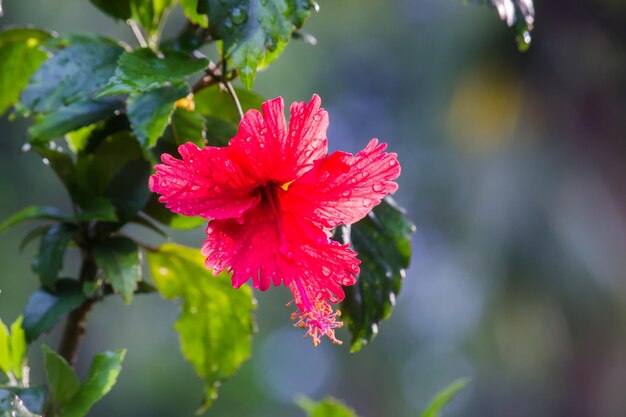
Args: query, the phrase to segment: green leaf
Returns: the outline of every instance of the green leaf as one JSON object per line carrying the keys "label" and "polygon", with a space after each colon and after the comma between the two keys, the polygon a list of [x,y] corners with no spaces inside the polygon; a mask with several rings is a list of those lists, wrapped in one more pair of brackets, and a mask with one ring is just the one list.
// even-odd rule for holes
{"label": "green leaf", "polygon": [[27,346],[23,330],[21,326],[23,318],[20,316],[11,324],[10,333],[5,324],[0,319],[0,370],[6,374],[10,373],[18,379],[22,378],[22,374],[26,359],[25,355]]}
{"label": "green leaf", "polygon": [[74,162],[71,156],[60,147],[53,142],[52,142],[47,146],[34,146],[34,150],[45,159],[46,163],[53,169],[71,195],[76,186],[76,172]]}
{"label": "green leaf", "polygon": [[63,404],[72,398],[80,390],[80,383],[76,375],[73,370],[64,358],[48,347],[47,345],[43,344],[42,349],[44,356],[44,366],[46,371],[47,379],[51,392],[51,398],[54,403]]}
{"label": "green leaf", "polygon": [[467,387],[470,381],[466,378],[462,378],[453,382],[437,394],[427,408],[420,415],[420,417],[439,417],[444,406],[450,402],[457,394]]}
{"label": "green leaf", "polygon": [[37,238],[46,233],[51,226],[49,225],[39,226],[34,228],[30,230],[27,234],[22,240],[19,247],[19,252],[23,251],[26,246],[33,240]]}
{"label": "green leaf", "polygon": [[395,297],[400,291],[405,269],[409,265],[411,253],[410,239],[415,227],[406,217],[403,211],[397,207],[391,198],[387,198],[363,219],[350,227],[349,240],[361,261],[359,278],[356,285],[345,288],[346,295],[341,307],[344,319],[352,335],[351,351],[358,351],[376,335],[379,322],[389,317],[395,302]]}
{"label": "green leaf", "polygon": [[137,283],[140,279],[140,259],[137,245],[131,240],[125,237],[112,237],[95,245],[93,249],[94,256],[98,265],[103,271],[107,281],[111,283],[115,291],[121,294],[126,304],[130,303],[134,292],[137,287]]}
{"label": "green leaf", "polygon": [[62,106],[48,113],[43,114],[37,117],[34,125],[28,129],[28,136],[30,144],[46,144],[52,139],[60,137],[69,132],[92,124],[100,120],[111,116],[122,106],[122,102],[114,99],[102,99],[98,100],[91,100],[79,102],[66,106]]}
{"label": "green leaf", "polygon": [[63,258],[68,245],[76,231],[76,226],[68,223],[60,223],[51,226],[43,236],[40,242],[39,253],[33,261],[33,271],[39,275],[40,281],[43,287],[50,290],[54,289],[59,272],[62,268],[63,264]]}
{"label": "green leaf", "polygon": [[119,221],[125,223],[133,219],[138,212],[146,205],[150,197],[151,193],[148,187],[148,180],[151,173],[151,166],[145,159],[135,159],[124,165],[112,179],[108,187],[107,194],[115,208]]}
{"label": "green leaf", "polygon": [[11,326],[10,342],[10,362],[13,373],[18,379],[21,379],[23,375],[23,368],[26,362],[26,355],[27,343],[22,325],[23,317],[19,316]]}
{"label": "green leaf", "polygon": [[[103,87],[114,74],[118,57],[123,53],[123,48],[109,39],[91,37],[93,38],[81,38],[81,43],[72,44],[54,54],[54,56],[42,64],[38,71],[32,77],[29,84],[21,95],[21,105],[28,111],[34,113],[43,113],[56,112],[60,109],[77,102],[88,101],[94,93]],[[73,112],[66,109],[64,114]]]}
{"label": "green leaf", "polygon": [[20,93],[26,86],[31,76],[47,58],[46,54],[38,48],[41,42],[49,38],[50,34],[43,30],[31,28],[20,28],[0,32],[0,92],[0,116],[11,106],[18,102]]}
{"label": "green leaf", "polygon": [[267,54],[277,50],[281,50],[289,40],[293,30],[302,26],[312,10],[316,8],[316,3],[312,0],[202,0],[210,19],[209,28],[215,38],[223,40],[223,52],[226,58],[230,60],[238,70],[244,86],[249,89],[253,84],[256,70]]}
{"label": "green leaf", "polygon": [[328,397],[319,402],[315,402],[304,396],[302,396],[296,399],[297,405],[307,413],[308,417],[358,417],[355,411],[347,406],[342,402],[332,397]]}
{"label": "green leaf", "polygon": [[102,204],[109,204],[109,210],[112,206],[110,192],[114,194],[117,190],[111,187],[111,182],[125,166],[131,162],[142,158],[142,151],[137,141],[127,130],[97,140],[93,145],[89,144],[86,149],[77,155],[76,165],[78,192],[73,198],[86,210],[93,202],[95,198],[101,199]]}
{"label": "green leaf", "polygon": [[207,222],[207,220],[201,217],[195,216],[194,217],[177,214],[172,212],[166,208],[163,204],[159,202],[156,194],[152,194],[148,203],[142,211],[151,218],[162,224],[166,225],[174,229],[183,230],[188,230],[193,229]]}
{"label": "green leaf", "polygon": [[171,135],[173,143],[177,145],[183,144],[187,142],[191,142],[201,147],[205,145],[205,138],[206,122],[204,117],[196,111],[188,111],[183,109],[177,108],[172,115],[171,128]]}
{"label": "green leaf", "polygon": [[36,219],[44,219],[61,221],[65,221],[69,220],[69,217],[65,215],[62,211],[54,207],[44,206],[30,206],[21,210],[0,224],[0,233],[15,225],[27,220]]}
{"label": "green leaf", "polygon": [[188,94],[189,90],[187,86],[183,84],[177,84],[173,86],[160,88],[145,92],[139,92],[131,94],[128,100],[128,117],[134,132],[144,149],[152,148],[158,139],[163,133],[169,123],[175,108],[176,101],[184,97]]}
{"label": "green leaf", "polygon": [[[5,408],[2,403],[2,399],[0,399],[0,412],[4,411],[8,409],[15,412],[17,414],[8,414],[12,417],[26,416],[31,417],[35,415],[42,415],[47,396],[47,388],[43,385],[32,387],[8,386],[5,385],[0,387],[0,398],[5,396],[2,394],[10,393],[14,398],[11,399],[13,403],[10,407]],[[4,416],[1,412],[0,416]]]}
{"label": "green leaf", "polygon": [[92,4],[103,12],[112,17],[119,20],[125,21],[131,18],[131,0],[90,0]]}
{"label": "green leaf", "polygon": [[71,399],[61,406],[61,415],[64,417],[84,417],[94,404],[110,391],[117,380],[126,351],[124,350],[117,350],[102,353],[95,356],[93,360],[86,379],[81,386],[79,390]]}
{"label": "green leaf", "polygon": [[523,52],[527,50],[530,46],[531,40],[530,32],[532,31],[534,25],[535,13],[533,0],[478,0],[483,4],[487,3],[492,7],[496,9],[501,20],[507,23],[508,26],[514,28],[518,45],[518,49]]}
{"label": "green leaf", "polygon": [[207,385],[206,390],[205,407],[209,407],[217,395],[217,388],[221,381],[232,375],[250,355],[253,326],[252,312],[254,305],[251,288],[244,286],[237,290],[232,288],[229,278],[225,273],[215,277],[205,269],[203,257],[199,250],[170,243],[165,243],[155,252],[147,252],[147,257],[154,282],[161,295],[168,299],[183,298],[180,315],[174,327],[179,332],[182,354],[194,367],[196,373],[204,379]]}
{"label": "green leaf", "polygon": [[208,59],[197,59],[180,51],[162,51],[161,57],[150,49],[144,48],[124,53],[119,59],[118,66],[114,75],[106,86],[99,92],[98,96],[128,94],[138,91],[147,91],[162,87],[178,81],[183,81],[188,77],[202,70],[208,66]]}
{"label": "green leaf", "polygon": [[[216,117],[230,122],[237,126],[239,123],[239,115],[231,97],[229,93],[216,86],[204,89],[194,95],[195,110],[202,115]],[[265,99],[253,92],[243,89],[235,88],[239,100],[243,111],[245,112],[251,109],[260,109]]]}
{"label": "green leaf", "polygon": [[199,0],[179,0],[184,13],[191,22],[196,24],[204,28],[208,28],[208,16],[198,12],[198,4]]}
{"label": "green leaf", "polygon": [[24,309],[24,320],[22,325],[27,340],[30,344],[42,334],[49,331],[67,314],[82,304],[85,299],[81,286],[78,281],[67,279],[62,279],[57,282],[55,293],[42,289],[36,290],[30,297]]}

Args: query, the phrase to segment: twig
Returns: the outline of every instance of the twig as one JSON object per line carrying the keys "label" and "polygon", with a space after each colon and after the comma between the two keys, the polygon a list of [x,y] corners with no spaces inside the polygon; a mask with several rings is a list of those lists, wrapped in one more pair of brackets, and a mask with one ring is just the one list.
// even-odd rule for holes
{"label": "twig", "polygon": [[[93,305],[97,300],[93,298],[88,298],[77,308],[71,312],[67,319],[58,352],[72,366],[74,365],[78,351],[79,346],[85,332],[86,318]],[[98,271],[97,265],[89,250],[83,251],[83,257],[79,280],[81,283],[94,280]]]}
{"label": "twig", "polygon": [[127,24],[131,29],[138,42],[142,48],[147,48],[148,44],[138,24],[134,20],[130,19],[129,18],[126,22]]}
{"label": "twig", "polygon": [[224,81],[223,84],[226,88],[233,101],[235,105],[240,119],[242,119],[244,115],[243,110],[241,105],[237,94],[231,83],[228,81]]}

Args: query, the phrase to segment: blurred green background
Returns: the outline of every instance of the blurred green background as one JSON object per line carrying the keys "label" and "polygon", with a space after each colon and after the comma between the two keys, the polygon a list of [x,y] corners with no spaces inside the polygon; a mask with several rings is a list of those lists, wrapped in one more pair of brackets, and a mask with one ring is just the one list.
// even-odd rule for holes
{"label": "blurred green background", "polygon": [[[357,151],[372,137],[382,138],[399,156],[403,170],[396,198],[418,227],[413,241],[414,258],[392,318],[381,325],[379,336],[359,354],[325,342],[315,349],[289,321],[289,293],[282,288],[258,294],[257,331],[252,360],[220,388],[220,398],[206,415],[213,417],[303,416],[292,401],[299,392],[317,398],[330,394],[346,401],[363,417],[415,417],[437,390],[458,377],[469,376],[473,384],[448,407],[445,416],[568,417],[624,417],[626,408],[626,3],[619,0],[538,1],[533,45],[527,53],[519,54],[512,33],[490,8],[464,5],[458,0],[324,0],[304,29],[319,39],[316,47],[295,40],[268,70],[258,74],[255,89],[267,98],[281,95],[289,102],[320,94],[331,117],[330,148]],[[84,372],[92,355],[106,349],[129,348],[124,369],[114,390],[94,408],[90,416],[191,416],[201,401],[201,383],[179,353],[177,338],[171,326],[177,314],[177,306],[156,296],[138,296],[128,308],[115,296],[94,308],[80,354],[79,374]],[[0,219],[32,203],[68,207],[67,195],[53,173],[33,154],[20,154],[26,122],[0,119]],[[103,16],[85,0],[6,0],[0,26],[31,24],[60,32],[96,31],[134,43],[128,28]],[[36,244],[19,253],[17,245],[29,226],[23,225],[2,234],[0,241],[0,316],[7,323],[18,315],[38,282],[30,267]],[[203,239],[203,229],[174,235],[179,242],[198,247]],[[29,352],[35,382],[41,380],[41,355],[36,345]],[[180,12],[173,12],[165,31],[173,35],[183,22]],[[75,257],[66,259],[67,275],[75,274]],[[56,347],[58,331],[42,338]],[[142,234],[144,240],[159,243],[156,235]]]}

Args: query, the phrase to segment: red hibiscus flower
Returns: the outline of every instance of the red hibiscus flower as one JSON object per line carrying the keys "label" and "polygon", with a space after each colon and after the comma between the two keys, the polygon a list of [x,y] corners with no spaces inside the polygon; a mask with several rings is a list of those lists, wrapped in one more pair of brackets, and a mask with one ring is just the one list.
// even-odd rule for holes
{"label": "red hibiscus flower", "polygon": [[384,152],[386,145],[372,139],[365,149],[354,155],[338,151],[328,155],[326,132],[328,125],[328,114],[320,107],[321,99],[315,94],[309,103],[293,103],[290,109],[291,116],[287,127],[282,97],[263,103],[262,112],[253,109],[247,112],[240,123],[237,135],[224,148],[206,147],[200,149],[192,143],[181,145],[178,150],[182,160],[165,153],[149,183],[150,189],[161,195],[159,200],[175,213],[208,218],[207,237],[202,248],[207,267],[217,273],[226,270],[232,272],[232,283],[236,289],[252,278],[253,287],[263,290],[282,283],[291,288],[298,311],[293,316],[297,325],[307,329],[315,345],[323,335],[338,343],[333,330],[342,324],[328,302],[337,303],[344,298],[343,287],[355,284],[360,262],[350,248],[331,239],[331,229],[342,224],[351,224],[362,218],[389,193],[398,189],[395,180],[401,173],[396,154]]}

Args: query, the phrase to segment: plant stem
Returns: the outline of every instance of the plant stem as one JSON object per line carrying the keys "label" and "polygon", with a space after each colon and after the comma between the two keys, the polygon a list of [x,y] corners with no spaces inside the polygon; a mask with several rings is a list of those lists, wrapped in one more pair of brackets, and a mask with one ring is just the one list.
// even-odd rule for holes
{"label": "plant stem", "polygon": [[[58,351],[61,356],[73,367],[75,363],[79,347],[85,332],[87,316],[96,300],[93,298],[87,298],[81,305],[71,312],[67,319]],[[80,274],[80,283],[90,281],[95,279],[98,269],[94,259],[89,250],[83,252],[83,257]]]}
{"label": "plant stem", "polygon": [[131,29],[141,47],[143,48],[147,48],[148,47],[148,43],[145,38],[138,24],[134,20],[130,19],[126,21],[126,22]]}

